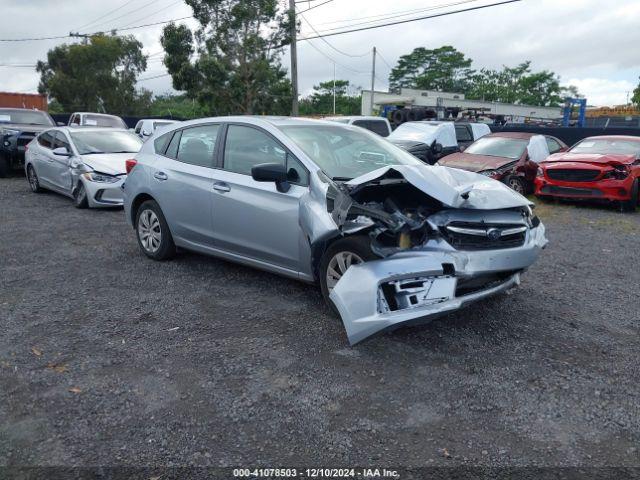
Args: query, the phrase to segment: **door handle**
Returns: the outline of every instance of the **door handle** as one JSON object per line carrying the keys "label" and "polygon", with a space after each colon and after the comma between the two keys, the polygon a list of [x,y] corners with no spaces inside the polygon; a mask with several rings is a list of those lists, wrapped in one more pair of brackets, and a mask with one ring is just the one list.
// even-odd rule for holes
{"label": "door handle", "polygon": [[222,193],[228,192],[231,190],[228,184],[227,184],[223,182],[216,182],[218,183],[214,183],[213,188],[215,190]]}
{"label": "door handle", "polygon": [[159,172],[155,172],[153,176],[158,180],[160,181],[164,181],[168,179],[168,177],[165,172],[157,171]]}

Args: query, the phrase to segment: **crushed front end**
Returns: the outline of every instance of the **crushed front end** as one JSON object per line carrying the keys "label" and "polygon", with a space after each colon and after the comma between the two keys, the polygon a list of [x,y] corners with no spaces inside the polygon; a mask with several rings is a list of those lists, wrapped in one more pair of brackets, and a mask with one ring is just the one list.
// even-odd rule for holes
{"label": "crushed front end", "polygon": [[473,302],[507,290],[519,284],[521,273],[534,263],[547,243],[544,227],[534,214],[529,202],[500,183],[466,172],[458,173],[440,166],[436,172],[416,172],[396,167],[338,188],[338,192],[328,195],[333,218],[343,235],[367,235],[371,241],[371,249],[381,259],[350,266],[331,291],[330,297],[340,314],[350,343],[354,344],[376,333],[414,324],[423,323]]}

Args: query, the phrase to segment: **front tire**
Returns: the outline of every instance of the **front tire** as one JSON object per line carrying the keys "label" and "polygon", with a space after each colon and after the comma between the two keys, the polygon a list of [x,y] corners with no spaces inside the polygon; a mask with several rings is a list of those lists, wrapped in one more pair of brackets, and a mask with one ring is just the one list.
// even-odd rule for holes
{"label": "front tire", "polygon": [[626,201],[621,202],[620,206],[622,212],[635,212],[637,206],[640,199],[640,180],[636,179],[633,184],[631,191],[630,199]]}
{"label": "front tire", "polygon": [[176,248],[172,236],[165,218],[157,202],[150,200],[146,200],[138,209],[136,213],[136,237],[140,248],[145,255],[152,259],[161,261],[170,259],[176,254]]}
{"label": "front tire", "polygon": [[524,179],[516,175],[509,175],[504,179],[504,183],[512,189],[518,193],[524,196],[527,194],[527,187]]}
{"label": "front tire", "polygon": [[318,273],[320,286],[324,300],[335,314],[339,315],[338,310],[330,298],[330,294],[335,285],[350,266],[379,258],[372,252],[370,244],[371,241],[368,236],[353,236],[340,239],[331,244],[329,248],[325,251],[321,259]]}
{"label": "front tire", "polygon": [[40,193],[44,190],[40,186],[38,177],[33,166],[29,165],[27,168],[27,178],[32,192],[36,193]]}
{"label": "front tire", "polygon": [[74,198],[74,206],[79,209],[84,209],[88,207],[88,202],[86,190],[83,183],[80,182],[74,193],[73,200]]}

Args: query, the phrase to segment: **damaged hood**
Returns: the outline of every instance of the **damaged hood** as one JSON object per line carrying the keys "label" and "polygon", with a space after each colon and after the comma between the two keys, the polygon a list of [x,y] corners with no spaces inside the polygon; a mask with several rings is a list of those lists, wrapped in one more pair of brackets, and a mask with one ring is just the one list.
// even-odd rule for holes
{"label": "damaged hood", "polygon": [[111,175],[120,175],[126,173],[126,160],[132,158],[136,154],[130,153],[111,153],[109,154],[89,154],[81,156],[83,163],[93,169],[94,171]]}
{"label": "damaged hood", "polygon": [[601,165],[629,165],[635,162],[637,158],[635,155],[629,154],[591,154],[566,152],[555,154],[550,156],[542,163],[547,166],[553,163],[561,163],[565,162]]}
{"label": "damaged hood", "polygon": [[456,153],[447,156],[439,160],[437,164],[447,167],[456,168],[473,172],[480,172],[480,171],[497,169],[510,163],[517,161],[517,159],[502,157],[460,153]]}
{"label": "damaged hood", "polygon": [[476,209],[497,209],[514,208],[531,205],[531,202],[502,183],[479,174],[442,166],[416,165],[397,165],[389,167],[384,167],[346,182],[346,186],[353,187],[362,186],[368,184],[375,184],[381,180],[402,177],[409,183],[446,206],[453,208]]}

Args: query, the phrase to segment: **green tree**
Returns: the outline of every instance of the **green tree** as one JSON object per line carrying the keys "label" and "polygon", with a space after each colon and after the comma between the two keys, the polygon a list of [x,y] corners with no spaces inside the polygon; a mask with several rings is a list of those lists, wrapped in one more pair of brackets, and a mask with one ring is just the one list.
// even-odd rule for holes
{"label": "green tree", "polygon": [[289,42],[289,16],[280,12],[278,8],[278,0],[186,0],[199,24],[195,34],[185,25],[168,24],[164,29],[161,42],[165,51],[165,64],[172,77],[174,89],[186,92],[187,96],[197,100],[209,114],[229,114],[233,113],[252,114],[266,113],[275,114],[285,114],[291,111],[291,87],[279,59],[283,46]]}
{"label": "green tree", "polygon": [[636,106],[640,107],[640,82],[637,87],[634,89],[632,98],[631,99],[632,104],[636,105]]}
{"label": "green tree", "polygon": [[[311,95],[300,102],[300,113],[304,115],[324,115],[333,113],[333,94],[334,84],[333,80],[329,80],[314,86],[314,90]],[[361,109],[361,99],[360,88],[352,86],[348,80],[335,80],[335,94],[336,114],[343,115],[350,115],[359,114]]]}
{"label": "green tree", "polygon": [[473,73],[470,68],[472,60],[465,57],[464,53],[457,51],[453,46],[443,46],[436,49],[428,49],[421,47],[415,49],[409,54],[401,56],[396,66],[391,72],[389,78],[391,90],[397,90],[402,87],[453,92],[463,91],[466,87],[468,77]]}
{"label": "green tree", "polygon": [[173,95],[171,94],[162,94],[154,97],[150,106],[149,115],[154,116],[165,116],[185,119],[202,118],[209,114],[195,99],[189,98],[184,94]]}
{"label": "green tree", "polygon": [[151,100],[151,92],[144,90],[136,90],[137,76],[146,69],[147,63],[142,51],[142,44],[131,36],[122,37],[113,35],[93,35],[86,44],[64,44],[47,51],[47,61],[38,61],[36,70],[41,76],[38,91],[46,95],[66,112],[82,110],[123,114],[146,114]]}

